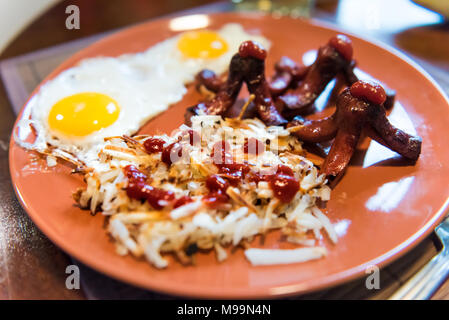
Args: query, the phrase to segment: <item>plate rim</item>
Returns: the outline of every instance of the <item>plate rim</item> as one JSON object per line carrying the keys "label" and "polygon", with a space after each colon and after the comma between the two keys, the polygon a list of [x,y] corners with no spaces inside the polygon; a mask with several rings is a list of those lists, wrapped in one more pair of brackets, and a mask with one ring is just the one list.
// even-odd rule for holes
{"label": "plate rim", "polygon": [[[207,290],[201,289],[192,289],[188,291],[171,286],[165,286],[157,284],[148,286],[117,273],[114,269],[97,263],[94,259],[85,258],[72,251],[71,246],[67,246],[57,237],[50,236],[45,223],[39,218],[39,214],[29,206],[23,198],[17,184],[13,162],[14,133],[17,128],[17,123],[22,116],[25,107],[41,87],[45,83],[67,68],[63,66],[70,64],[91,47],[108,41],[124,32],[153,23],[159,23],[181,17],[192,16],[198,14],[185,14],[153,19],[122,28],[76,52],[66,59],[43,80],[39,84],[32,92],[20,110],[14,123],[9,144],[9,169],[12,185],[17,198],[25,212],[47,238],[62,250],[87,266],[114,279],[145,289],[178,296],[205,298],[267,298],[284,297],[313,292],[326,288],[330,288],[362,277],[365,273],[366,268],[373,265],[383,268],[412,250],[433,231],[436,226],[444,219],[449,207],[449,194],[444,203],[432,216],[427,223],[418,230],[410,237],[395,247],[380,256],[351,268],[314,280],[314,285],[307,285],[307,281],[300,283],[275,286],[252,289],[248,288],[244,292],[226,291],[212,287]],[[449,106],[449,98],[432,76],[410,57],[400,50],[369,36],[363,36],[355,34],[331,23],[316,19],[300,19],[303,23],[345,34],[376,46],[400,59],[418,72],[434,87]],[[273,18],[269,15],[256,12],[247,13],[230,12],[200,13],[209,17],[223,16],[231,18]],[[295,19],[288,17],[282,17],[279,19]]]}

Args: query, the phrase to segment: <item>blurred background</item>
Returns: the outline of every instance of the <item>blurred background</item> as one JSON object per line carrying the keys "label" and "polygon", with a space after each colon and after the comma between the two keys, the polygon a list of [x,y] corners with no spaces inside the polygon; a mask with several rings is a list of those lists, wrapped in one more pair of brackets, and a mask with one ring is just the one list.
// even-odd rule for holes
{"label": "blurred background", "polygon": [[[144,0],[132,0],[128,1],[118,0],[14,0],[0,0],[0,51],[5,57],[26,52],[36,48],[36,43],[43,47],[124,26],[167,14],[213,3],[222,3],[221,7],[216,7],[217,10],[256,10],[270,12],[276,15],[285,15],[323,18],[324,14],[343,27],[355,32],[387,35],[409,28],[438,23],[449,17],[449,0],[443,0],[280,0],[242,0],[222,1],[200,0],[168,0],[164,1]],[[82,13],[82,27],[75,32],[64,28],[65,10],[68,5],[77,5]],[[23,44],[20,39],[28,39]]]}

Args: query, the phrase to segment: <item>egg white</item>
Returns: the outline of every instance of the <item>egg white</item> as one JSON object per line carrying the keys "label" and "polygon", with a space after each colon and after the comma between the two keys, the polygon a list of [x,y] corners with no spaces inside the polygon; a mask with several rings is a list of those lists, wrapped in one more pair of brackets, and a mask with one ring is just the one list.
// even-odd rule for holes
{"label": "egg white", "polygon": [[[243,41],[252,40],[260,42],[267,50],[271,43],[264,37],[247,33],[241,25],[232,23],[224,26],[216,32],[228,43],[228,51],[219,57],[212,59],[186,59],[176,46],[181,34],[160,42],[143,52],[135,54],[127,54],[117,57],[99,57],[82,60],[79,64],[62,72],[58,76],[44,84],[39,91],[30,101],[19,124],[19,140],[25,141],[29,131],[29,125],[32,124],[38,136],[34,144],[21,143],[22,145],[40,151],[50,145],[60,151],[69,153],[88,165],[96,158],[95,153],[104,141],[104,137],[134,134],[151,118],[164,111],[171,105],[181,100],[186,91],[185,85],[194,80],[195,75],[201,70],[206,68],[214,71],[219,74],[225,72],[228,68],[230,60],[237,51],[239,46]],[[109,126],[84,137],[71,137],[51,130],[48,124],[48,116],[53,105],[63,98],[82,92],[95,92],[107,95],[116,101],[120,107],[119,119]]]}

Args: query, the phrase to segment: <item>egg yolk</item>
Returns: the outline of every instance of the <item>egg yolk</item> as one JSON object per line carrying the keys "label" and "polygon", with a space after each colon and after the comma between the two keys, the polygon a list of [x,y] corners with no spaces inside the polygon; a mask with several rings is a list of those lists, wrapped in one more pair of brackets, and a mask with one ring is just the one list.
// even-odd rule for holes
{"label": "egg yolk", "polygon": [[56,103],[49,112],[48,122],[51,129],[62,133],[69,136],[83,137],[101,129],[109,126],[117,120],[120,112],[120,108],[115,100],[106,95],[92,92],[85,92],[66,97]]}
{"label": "egg yolk", "polygon": [[216,58],[228,51],[228,44],[220,35],[215,32],[211,31],[204,30],[202,31],[194,31],[183,33],[178,41],[178,48],[181,52],[186,58],[201,58],[205,59]]}

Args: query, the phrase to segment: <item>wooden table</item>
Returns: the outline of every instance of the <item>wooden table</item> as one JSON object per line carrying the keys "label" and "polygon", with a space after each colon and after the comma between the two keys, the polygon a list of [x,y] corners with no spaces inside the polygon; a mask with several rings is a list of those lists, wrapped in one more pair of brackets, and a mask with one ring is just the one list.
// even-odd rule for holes
{"label": "wooden table", "polygon": [[[49,241],[35,226],[18,203],[11,184],[8,162],[8,144],[15,117],[4,86],[0,83],[0,189],[0,299],[86,299],[82,290],[68,290],[65,286],[66,275],[65,270],[66,266],[72,263],[69,257]],[[449,94],[449,26],[440,16],[411,4],[408,0],[398,0],[394,1],[378,0],[363,1],[357,0],[347,0],[319,2],[313,16],[333,23],[351,32],[383,41],[405,52],[425,68]],[[63,1],[45,13],[20,34],[0,56],[0,60],[5,59],[47,47],[161,16],[214,2],[205,0],[161,1],[130,0],[125,2],[120,0],[73,0]],[[330,289],[301,296],[294,299],[383,299],[389,296],[408,278],[412,275],[436,253],[438,246],[434,236],[430,236],[409,253],[381,271],[381,290],[366,290],[365,279],[359,279]],[[70,4],[75,4],[79,6],[81,14],[81,30],[67,30],[65,26],[65,7]],[[132,292],[132,297],[153,298],[174,298],[133,288],[117,282],[112,282],[124,292],[120,297],[126,297],[126,292]],[[449,279],[435,295],[433,299],[449,299]],[[228,2],[213,6],[211,10],[229,8]],[[36,70],[30,70],[30,78]]]}

